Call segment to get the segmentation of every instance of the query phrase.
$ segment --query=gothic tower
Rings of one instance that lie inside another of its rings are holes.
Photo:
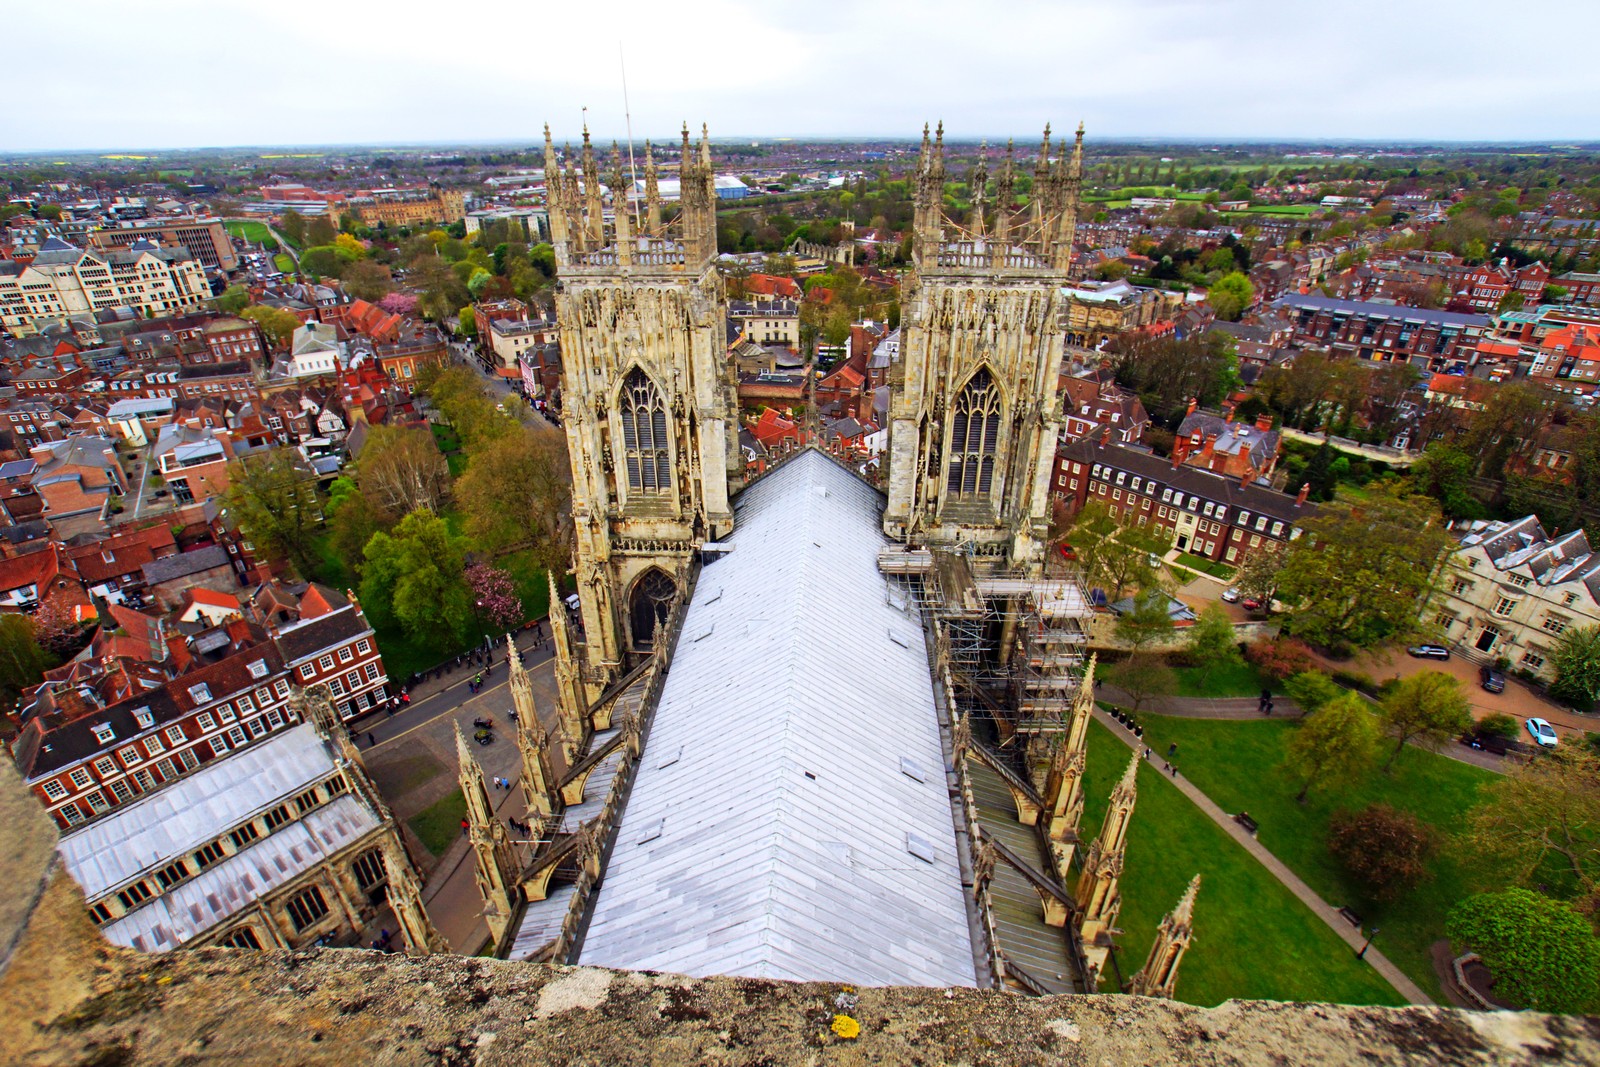
[[[1121,903],[1118,884],[1122,873],[1127,832],[1136,800],[1136,776],[1141,757],[1135,752],[1122,778],[1112,792],[1108,809],[1099,834],[1086,855],[1077,888],[1076,898],[1079,906],[1079,931],[1085,955],[1092,973],[1089,988],[1094,988],[1111,947],[1111,940]]]
[[[1174,997],[1178,967],[1192,939],[1193,909],[1202,877],[1196,873],[1176,908],[1162,919],[1145,964],[1133,977],[1129,991],[1132,995],[1166,997]]]
[[[1010,148],[997,180],[992,223],[988,222],[986,163],[972,170],[973,210],[965,225],[946,217],[942,204],[946,177],[942,122],[932,143],[925,126],[915,197],[913,271],[904,287],[901,355],[890,371],[888,503],[883,522],[889,536],[921,544],[957,548],[994,566],[1039,567],[1048,519],[1048,487],[1062,421],[1056,387],[1064,348],[1062,289],[1070,267],[1081,180],[1081,126],[1070,158],[1054,158],[1047,126],[1027,214],[1013,211],[1014,161]]]
[[[559,276],[555,301],[561,336],[563,375],[562,413],[572,467],[576,570],[584,633],[582,679],[592,697],[651,645],[655,620],[663,614],[697,543],[729,532],[734,518],[729,495],[743,482],[735,378],[726,354],[726,293],[717,269],[714,175],[707,133],[693,146],[684,126],[679,169],[681,210],[672,224],[662,224],[653,153],[647,159],[647,211],[639,221],[618,152],[613,151],[610,218],[604,208],[598,167],[585,129],[581,183],[568,171],[564,178],[547,127],[545,147],[549,218]]]
[[[458,723],[455,728],[459,766],[459,779],[467,809],[468,837],[476,859],[476,881],[484,903],[483,913],[495,944],[499,946],[514,916],[514,907],[521,902],[519,866],[507,829],[495,814],[492,801],[480,768],[469,749]]]

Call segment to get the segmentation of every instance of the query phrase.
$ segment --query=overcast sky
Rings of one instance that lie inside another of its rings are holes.
[[[18,0],[6,5],[7,71],[13,102],[0,119],[0,150],[128,149],[190,146],[505,140],[529,142],[548,119],[558,139],[577,138],[584,106],[595,134],[606,140],[625,132],[619,46],[625,53],[635,135],[669,137],[683,120],[709,123],[714,136],[917,136],[924,120],[944,119],[949,136],[1033,139],[1047,119],[1061,132],[1084,120],[1091,137],[1576,140],[1600,138],[1600,67],[1589,54],[1600,35],[1600,0],[1343,0],[1314,4],[1301,0],[805,0],[767,3],[727,0],[576,2],[569,0],[322,0],[300,5],[240,0]]]

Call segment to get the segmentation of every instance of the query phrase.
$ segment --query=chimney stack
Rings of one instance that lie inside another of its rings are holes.
[[[1262,432],[1270,432],[1272,428],[1273,417],[1270,413],[1264,412],[1257,415],[1256,426]]]
[[[1295,506],[1300,507],[1306,502],[1310,489],[1309,481],[1302,485],[1296,498]]]
[[[1186,412],[1186,417],[1189,415],[1193,415],[1198,405],[1198,399],[1193,397],[1189,400]]]
[[[1110,424],[1103,426],[1100,438],[1100,443],[1101,447],[1108,445],[1111,441],[1112,430]]]
[[[1244,489],[1248,488],[1251,482],[1251,472],[1248,468],[1241,474],[1240,488]]]

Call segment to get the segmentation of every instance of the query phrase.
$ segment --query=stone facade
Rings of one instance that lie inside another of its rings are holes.
[[[726,293],[716,265],[714,176],[707,139],[692,147],[685,126],[681,169],[682,211],[670,228],[660,223],[660,200],[651,196],[641,232],[634,235],[627,210],[605,216],[598,173],[586,130],[582,158],[582,196],[570,155],[563,173],[547,130],[546,153],[552,237],[561,278],[555,305],[562,339],[563,417],[572,467],[577,580],[585,638],[585,678],[593,694],[651,643],[655,625],[682,584],[684,570],[699,543],[732,529],[731,493],[743,482],[735,383],[726,355]],[[656,189],[654,157],[647,154],[647,189]],[[619,165],[609,184],[622,189]]]
[[[1064,344],[1062,290],[1067,281],[1081,178],[1081,129],[1070,159],[1052,159],[1048,127],[1036,169],[1031,217],[1012,217],[1014,162],[1009,152],[997,184],[997,209],[991,222],[980,191],[966,226],[945,218],[942,203],[945,174],[942,124],[937,141],[930,145],[925,131],[917,182],[913,272],[904,289],[900,359],[890,367],[888,502],[883,524],[890,537],[934,545],[970,544],[973,555],[1025,567],[1039,562],[1048,518],[1050,475],[1062,422],[1056,383]],[[984,190],[988,177],[981,161],[968,177],[974,189]]]

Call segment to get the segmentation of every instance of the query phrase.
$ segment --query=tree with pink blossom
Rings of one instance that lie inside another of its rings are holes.
[[[398,292],[390,292],[379,301],[379,307],[388,312],[404,316],[412,316],[415,312],[418,301],[416,296]]]
[[[510,575],[506,571],[486,563],[476,563],[466,569],[465,576],[480,618],[494,631],[505,631],[521,624],[524,618],[523,608]]]

